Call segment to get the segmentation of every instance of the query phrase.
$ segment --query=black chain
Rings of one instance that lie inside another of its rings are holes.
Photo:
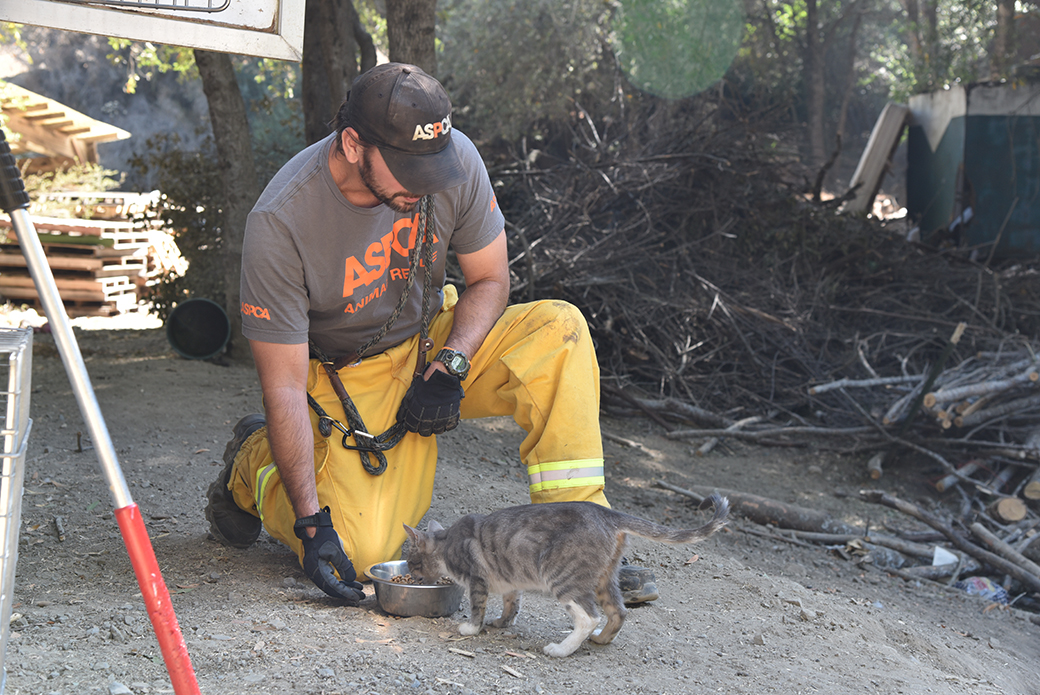
[[[307,397],[309,405],[319,417],[319,433],[327,439],[331,435],[333,426],[343,433],[342,446],[346,449],[357,451],[364,469],[372,475],[380,475],[386,470],[388,462],[384,453],[398,444],[407,432],[399,420],[379,436],[368,433],[362,418],[351,398],[347,394],[341,400],[347,423],[346,427],[329,415],[308,392]],[[409,270],[405,288],[394,310],[380,329],[373,337],[355,351],[358,360],[373,346],[382,340],[398,319],[407,304],[419,265],[420,254],[424,268],[424,278],[420,327],[420,351],[428,339],[430,316],[429,308],[432,283],[433,249],[432,231],[434,227],[433,199],[430,194],[420,198],[416,241],[409,254]],[[309,341],[310,355],[324,364],[333,364],[313,341]],[[350,445],[347,440],[349,436],[355,439],[355,445]],[[372,464],[370,454],[375,454],[377,464]]]

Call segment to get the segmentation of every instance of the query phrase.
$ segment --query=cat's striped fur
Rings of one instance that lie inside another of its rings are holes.
[[[412,543],[407,557],[410,574],[432,580],[446,575],[467,589],[471,606],[470,620],[459,627],[462,635],[476,635],[483,627],[488,594],[503,595],[503,615],[488,624],[501,628],[512,624],[519,612],[523,590],[536,590],[552,595],[564,605],[574,624],[574,629],[562,642],[545,646],[546,655],[561,657],[571,654],[588,638],[601,645],[612,641],[625,621],[626,611],[618,584],[618,572],[628,533],[668,544],[694,543],[708,538],[725,525],[729,507],[727,499],[715,493],[707,500],[714,504],[714,513],[708,524],[693,530],[676,530],[586,501],[523,505],[500,510],[488,515],[468,514],[446,530],[434,521],[425,532],[405,526]],[[600,619],[600,608],[607,619],[602,629],[595,631]]]

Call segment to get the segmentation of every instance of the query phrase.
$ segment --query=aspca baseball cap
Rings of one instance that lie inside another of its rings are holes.
[[[433,193],[460,185],[466,180],[466,173],[460,156],[451,137],[451,105],[449,97],[439,82],[416,66],[398,63],[387,63],[371,68],[355,80],[347,96],[347,124],[355,129],[365,143],[377,146],[391,173],[407,191],[419,195]]]

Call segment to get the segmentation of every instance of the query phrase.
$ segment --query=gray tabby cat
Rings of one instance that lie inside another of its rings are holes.
[[[696,530],[676,530],[589,502],[568,502],[520,505],[485,515],[467,515],[447,529],[432,521],[426,533],[404,525],[412,543],[407,560],[410,574],[431,581],[447,576],[468,590],[471,607],[471,619],[458,627],[462,635],[477,635],[483,627],[488,593],[503,595],[503,616],[488,623],[497,628],[511,625],[519,612],[523,590],[536,590],[550,594],[562,603],[573,621],[574,629],[562,642],[547,645],[543,650],[547,656],[564,657],[574,652],[588,638],[600,645],[613,641],[627,616],[618,583],[618,571],[629,533],[668,544],[694,543],[706,539],[725,525],[729,507],[727,499],[716,494],[707,499],[715,505],[711,521]],[[604,628],[594,631],[600,620],[599,605],[606,617]]]

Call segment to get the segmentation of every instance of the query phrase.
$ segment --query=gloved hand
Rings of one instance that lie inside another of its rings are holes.
[[[316,514],[298,519],[294,525],[294,533],[302,541],[304,550],[303,568],[308,577],[321,589],[331,597],[343,600],[349,605],[357,606],[364,597],[362,585],[356,581],[356,572],[352,563],[344,552],[341,541],[333,526],[330,513],[330,508],[327,506]],[[313,538],[307,534],[307,527],[314,527],[316,532]],[[339,572],[340,580],[335,575],[333,569]]]
[[[407,430],[425,436],[443,433],[456,427],[460,419],[460,401],[465,396],[459,378],[439,370],[435,370],[427,381],[421,376],[416,377],[403,398],[397,417]]]

